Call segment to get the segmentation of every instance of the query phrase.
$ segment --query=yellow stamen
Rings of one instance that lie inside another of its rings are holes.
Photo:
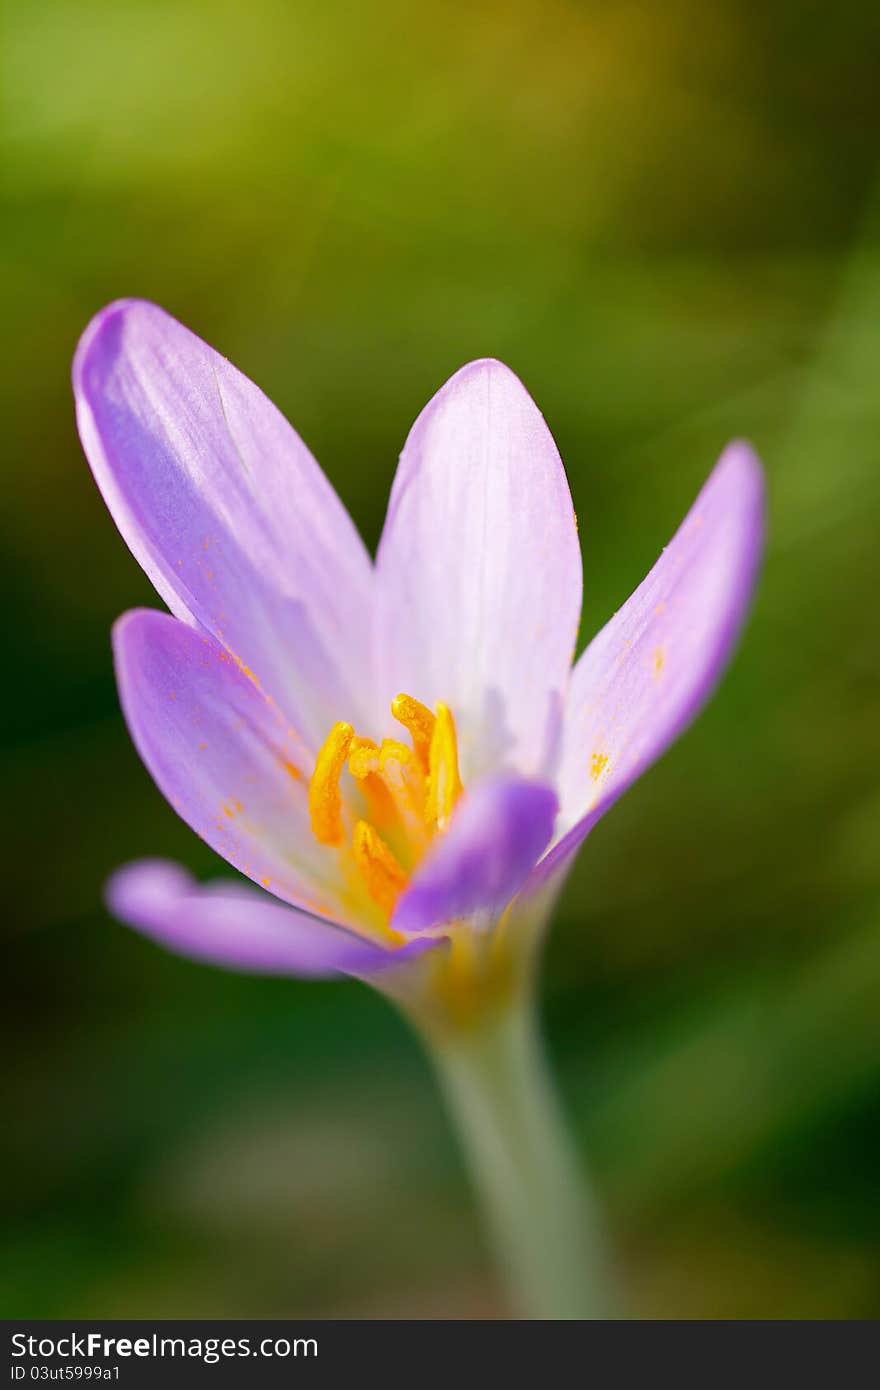
[[[320,843],[335,846],[341,844],[343,839],[342,804],[339,782],[354,736],[352,725],[338,721],[332,728],[318,754],[308,790],[308,803],[313,833]]]
[[[395,804],[389,789],[379,774],[380,761],[378,748],[373,740],[356,736],[352,741],[349,757],[349,770],[359,782],[366,801],[370,821],[384,830],[394,823],[396,816]]]
[[[385,738],[381,742],[378,758],[378,771],[403,810],[408,792],[415,786],[422,788],[423,782],[419,767],[410,748],[396,740]]]
[[[355,735],[352,739],[350,747],[350,754],[354,754],[362,749],[366,749],[375,750],[377,747],[376,743],[370,738]]]
[[[444,703],[438,702],[436,709],[436,720],[430,746],[429,759],[429,775],[426,808],[426,818],[429,824],[435,824],[439,830],[443,830],[462,791],[458,762],[457,738],[454,720],[451,711]]]
[[[349,758],[349,769],[355,779],[359,781],[369,806],[369,819],[384,832],[394,832],[394,847],[396,852],[403,850],[405,862],[424,844],[426,831],[425,814],[425,775],[417,758],[410,748],[394,739],[383,739],[381,746],[356,750]]]
[[[369,930],[380,932],[389,945],[400,945],[403,938],[389,925],[396,903],[435,833],[444,831],[462,790],[458,761],[457,735],[453,716],[447,705],[438,703],[435,714],[412,697],[400,693],[392,703],[392,714],[410,735],[412,746],[388,737],[379,743],[356,735],[351,724],[339,722],[333,726],[317,756],[307,792],[312,829],[319,843],[339,849],[341,873],[361,881],[358,891],[361,909],[367,909],[363,893],[378,907]],[[352,779],[343,796],[342,773],[347,769]]]
[[[353,848],[355,860],[363,878],[367,891],[375,903],[390,917],[399,895],[407,881],[406,875],[388,846],[368,822],[361,820],[356,823],[353,838]]]
[[[412,758],[412,751],[397,740],[384,738],[379,749],[371,740],[355,740],[357,747],[353,746],[349,762],[349,769],[354,777],[360,780],[372,773],[385,774],[389,763],[394,763],[402,767],[406,766]]]
[[[401,693],[394,698],[391,705],[392,716],[406,728],[410,734],[414,751],[425,773],[429,771],[431,742],[436,724],[435,716],[428,707],[409,695]]]

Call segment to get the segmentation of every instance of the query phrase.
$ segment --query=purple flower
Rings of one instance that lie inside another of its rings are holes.
[[[375,566],[330,484],[298,436],[256,386],[185,328],[152,304],[124,300],[102,310],[83,335],[73,366],[77,416],[84,449],[115,522],[172,614],[141,609],[122,616],[113,632],[121,703],[135,744],[161,791],[190,826],[255,885],[198,885],[177,865],[147,860],[118,870],[107,890],[114,914],[174,950],[232,968],[313,976],[345,972],[385,983],[415,956],[436,984],[479,968],[497,980],[500,942],[512,921],[535,921],[542,895],[555,892],[579,845],[604,812],[690,722],[711,692],[733,647],[753,589],[762,545],[763,487],[760,465],[746,444],[730,445],[653,570],[572,667],[581,601],[581,564],[575,518],[562,464],[545,422],[517,377],[495,360],[476,361],[458,371],[418,416],[401,456]]]

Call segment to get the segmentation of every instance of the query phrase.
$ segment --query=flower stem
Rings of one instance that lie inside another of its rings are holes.
[[[546,1067],[535,1020],[529,1005],[520,1002],[497,1010],[472,1028],[428,1035],[428,1046],[460,1137],[512,1304],[520,1316],[543,1319],[596,1319],[610,1316],[597,1215],[588,1196]]]

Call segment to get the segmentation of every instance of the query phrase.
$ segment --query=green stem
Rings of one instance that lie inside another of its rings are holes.
[[[514,1307],[520,1315],[540,1319],[592,1319],[610,1316],[596,1211],[588,1197],[545,1064],[534,1018],[529,1008],[519,1003],[495,1011],[473,1028],[428,1035],[427,1043],[461,1139],[477,1193],[482,1201],[492,1242]]]

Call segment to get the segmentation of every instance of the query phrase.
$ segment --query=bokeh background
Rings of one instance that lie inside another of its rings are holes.
[[[585,553],[584,641],[626,597],[671,534],[726,440],[747,435],[767,460],[772,534],[758,605],[731,674],[702,720],[592,834],[565,893],[547,955],[543,994],[548,1041],[577,1137],[602,1193],[631,1310],[642,1317],[860,1317],[880,1314],[880,668],[877,624],[880,373],[880,15],[871,1],[735,0],[483,0],[415,6],[402,0],[9,0],[3,16],[2,334],[4,665],[2,1083],[2,1311],[9,1316],[491,1316],[503,1314],[463,1172],[425,1060],[391,1007],[359,985],[243,979],[171,958],[106,918],[100,886],[116,863],[147,852],[177,857],[204,875],[219,865],[164,803],[135,756],[117,708],[107,635],[115,615],[154,596],[108,519],[77,445],[68,368],[78,334],[103,302],[128,293],[155,298],[232,358],[278,402],[322,461],[372,546],[405,431],[425,400],[462,361],[492,353],[514,366],[541,405],[567,462]]]

